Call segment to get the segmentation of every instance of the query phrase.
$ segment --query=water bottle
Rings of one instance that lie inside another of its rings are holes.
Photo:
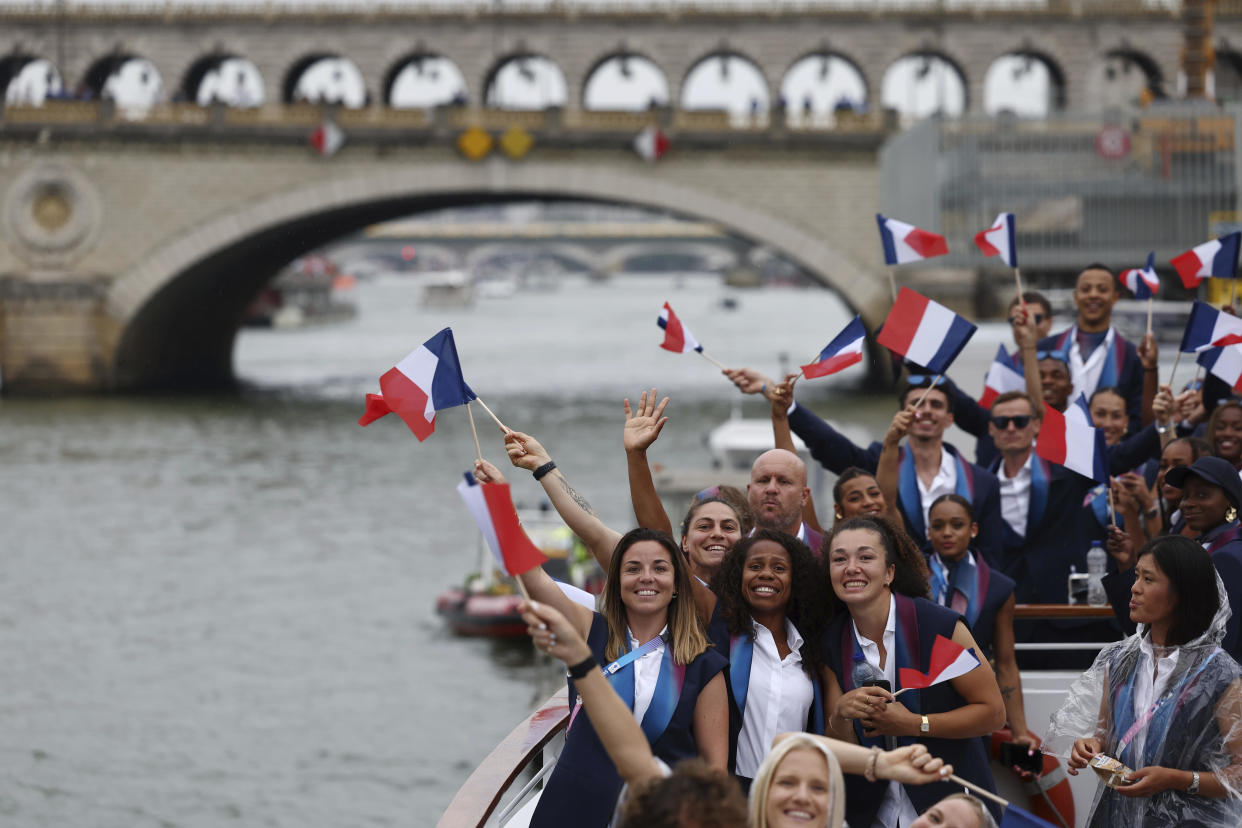
[[[1090,606],[1097,607],[1107,606],[1108,601],[1102,579],[1106,573],[1107,560],[1108,556],[1101,540],[1093,541],[1087,555],[1088,582],[1087,589],[1087,602]]]
[[[1068,603],[1073,605],[1086,603],[1088,590],[1089,575],[1084,573],[1077,573],[1075,566],[1071,565],[1069,573],[1067,590],[1068,594]]]

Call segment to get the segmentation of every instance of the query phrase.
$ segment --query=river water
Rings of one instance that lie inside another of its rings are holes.
[[[434,435],[420,445],[394,417],[361,430],[355,422],[378,375],[443,326],[453,325],[467,381],[507,425],[538,435],[611,526],[632,525],[620,442],[621,398],[654,383],[674,396],[671,419],[652,457],[671,466],[706,467],[705,432],[725,418],[739,395],[701,356],[663,352],[655,319],[666,298],[714,358],[776,372],[782,361],[808,360],[849,317],[833,294],[812,288],[731,292],[711,278],[621,277],[603,285],[569,280],[557,292],[523,292],[456,311],[422,309],[413,285],[391,278],[358,286],[358,318],[329,327],[243,332],[234,357],[246,389],[230,395],[0,400],[4,559],[0,569],[0,823],[23,826],[431,826],[474,765],[549,692],[556,676],[533,660],[529,645],[453,638],[432,611],[436,595],[470,570],[478,537],[453,487],[475,455],[464,408],[443,412]],[[798,395],[829,416],[880,433],[893,411],[892,399],[850,390],[861,371],[816,382]],[[983,327],[954,371],[974,387],[1005,332],[1003,325]],[[493,425],[479,420],[486,457],[504,460]],[[514,475],[515,498],[533,504],[539,487],[522,474]],[[744,413],[766,417],[766,409],[751,399]]]

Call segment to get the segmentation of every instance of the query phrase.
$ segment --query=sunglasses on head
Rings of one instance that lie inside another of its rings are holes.
[[[1033,324],[1037,325],[1042,323],[1045,318],[1044,314],[1038,313],[1034,313],[1032,316]],[[1018,317],[1014,316],[1010,316],[1007,321],[1012,325],[1018,321]]]
[[[998,430],[1006,430],[1012,422],[1016,429],[1022,429],[1028,426],[1032,418],[1030,415],[1025,415],[1003,416],[998,415],[990,417],[990,422],[997,427]]]
[[[1040,350],[1036,352],[1036,360],[1041,361],[1047,359],[1052,359],[1068,364],[1068,351],[1064,350]]]

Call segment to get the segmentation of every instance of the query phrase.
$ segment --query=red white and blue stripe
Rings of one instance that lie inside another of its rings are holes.
[[[1082,394],[1062,414],[1044,403],[1044,416],[1035,447],[1038,456],[1050,462],[1059,464],[1081,475],[1102,483],[1108,481],[1108,469],[1105,439],[1102,430],[1094,427],[1089,413],[1086,396]]]
[[[903,286],[877,338],[879,344],[932,374],[943,374],[977,329],[975,325],[947,308],[908,288]]]
[[[1198,363],[1203,366],[1211,373],[1230,385],[1234,390],[1242,391],[1242,345],[1230,345],[1225,347],[1209,349],[1200,354],[1197,359]]]
[[[666,301],[656,323],[665,331],[665,337],[660,347],[677,353],[702,352],[704,347],[695,339],[693,335],[681,322]]]
[[[1009,267],[1018,268],[1018,263],[1016,249],[1016,238],[1014,214],[1010,213],[1001,213],[990,228],[976,234],[974,239],[975,243],[985,256],[999,256]]]
[[[947,254],[948,249],[945,237],[919,228],[904,222],[876,214],[886,264],[891,265],[902,264]]]
[[[978,402],[980,406],[990,409],[993,402],[1000,394],[1012,391],[1025,391],[1025,380],[1024,375],[1015,369],[1003,346],[998,346],[998,352],[986,375],[984,392]]]
[[[1242,343],[1242,319],[1232,314],[1222,312],[1205,303],[1196,301],[1193,305],[1181,342],[1180,351],[1186,353],[1203,351],[1210,348]]]
[[[808,379],[829,375],[861,362],[866,336],[866,331],[859,316],[855,316],[847,325],[821,352],[813,363],[801,366],[802,375]]]
[[[973,649],[964,647],[951,639],[938,634],[933,642],[927,673],[911,668],[899,668],[899,682],[903,689],[922,689],[948,681],[966,674],[982,664]]]
[[[1158,293],[1160,285],[1159,279],[1154,266],[1154,252],[1149,252],[1146,265],[1143,269],[1133,268],[1124,270],[1119,276],[1119,281],[1133,294],[1136,299],[1150,299]]]
[[[464,381],[451,328],[445,328],[408,355],[379,378],[381,394],[367,394],[365,414],[357,421],[363,427],[390,413],[396,413],[421,442],[434,432],[437,411],[468,403],[478,397]]]
[[[509,485],[505,483],[493,483],[479,484],[470,472],[465,472],[463,482],[458,484],[457,489],[499,565],[510,575],[518,575],[543,564],[548,559],[529,538],[521,526],[513,504]]]
[[[1196,246],[1190,250],[1175,257],[1171,261],[1186,288],[1193,288],[1198,286],[1204,278],[1235,278],[1239,259],[1240,243],[1242,232],[1235,232]]]

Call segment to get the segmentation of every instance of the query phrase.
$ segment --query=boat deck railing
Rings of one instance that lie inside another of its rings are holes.
[[[501,824],[528,799],[554,765],[550,762],[542,762],[542,768],[502,807],[498,806],[516,779],[536,760],[543,761],[543,753],[566,728],[570,714],[566,689],[562,688],[543,703],[541,707],[520,723],[509,734],[482,762],[460,788],[437,824],[437,828],[478,828],[490,824]]]
[[[460,788],[437,824],[437,828],[482,828],[489,825],[503,825],[527,803],[531,796],[541,789],[541,783],[554,765],[570,716],[566,688],[561,688],[527,718],[517,725],[474,771]],[[1113,608],[1081,605],[1039,604],[1016,604],[1014,614],[1015,620],[1101,620],[1114,617]],[[1015,649],[1033,651],[1062,650],[1099,650],[1109,642],[1022,642],[1015,644]],[[538,766],[532,777],[502,805],[508,791],[528,768]]]

